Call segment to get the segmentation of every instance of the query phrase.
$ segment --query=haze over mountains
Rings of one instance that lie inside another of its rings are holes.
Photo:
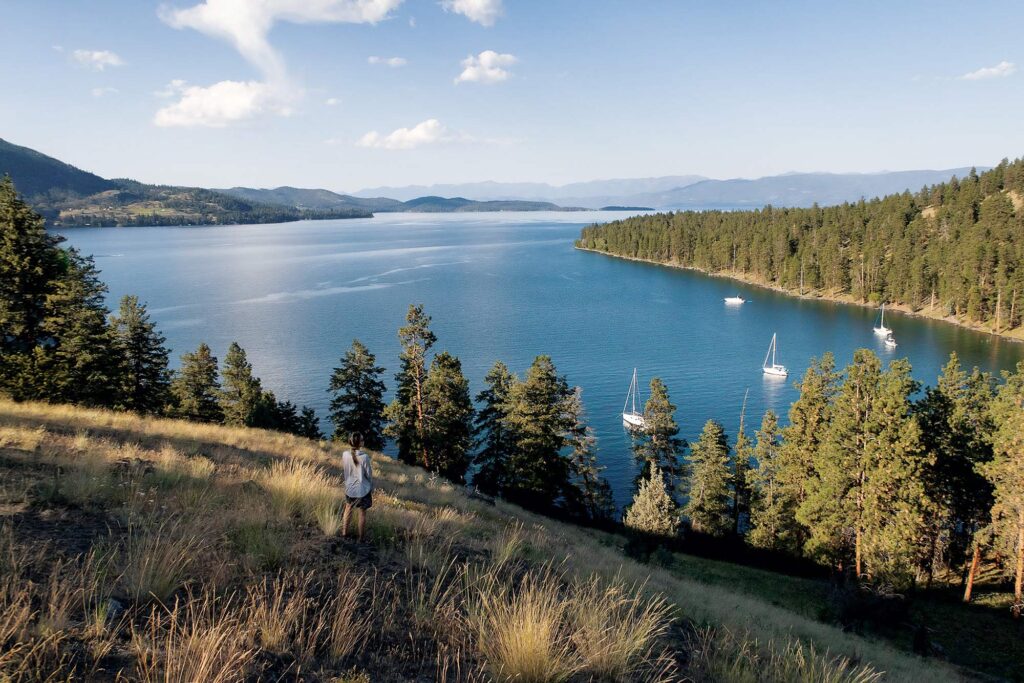
[[[970,167],[939,170],[917,170],[863,174],[853,173],[795,173],[752,179],[717,180],[694,175],[630,179],[601,180],[557,186],[540,183],[508,183],[492,182],[371,188],[352,193],[356,197],[377,197],[410,198],[426,194],[463,197],[476,200],[543,200],[566,206],[597,208],[608,206],[640,206],[663,209],[712,208],[755,208],[767,205],[801,207],[836,204],[911,190],[947,181],[953,176],[961,177],[969,173]],[[978,167],[979,172],[988,167]]]

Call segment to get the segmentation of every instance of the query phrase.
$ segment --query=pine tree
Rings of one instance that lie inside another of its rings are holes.
[[[481,405],[477,413],[474,428],[475,447],[477,451],[474,461],[476,468],[472,483],[487,495],[501,495],[506,487],[509,464],[514,448],[514,438],[507,423],[507,416],[509,396],[518,379],[501,361],[497,361],[484,378],[486,388],[477,395],[476,402]]]
[[[217,360],[212,354],[210,348],[202,342],[194,353],[185,353],[181,358],[182,364],[172,379],[171,392],[174,402],[172,411],[175,416],[185,419],[201,422],[220,423],[224,417],[219,401],[220,393]]]
[[[668,494],[663,475],[657,466],[654,466],[647,477],[642,480],[632,503],[626,511],[623,522],[626,527],[645,533],[668,537],[676,536],[680,523],[676,504]]]
[[[125,409],[145,414],[160,413],[165,409],[169,400],[170,372],[168,368],[168,351],[164,344],[166,340],[151,320],[144,304],[140,304],[137,297],[128,295],[121,299],[118,313],[111,318],[111,326],[121,358],[120,388],[121,404]]]
[[[435,356],[423,386],[423,400],[426,425],[426,449],[429,454],[429,470],[437,472],[456,483],[463,483],[469,466],[474,412],[468,382],[463,375],[459,359],[445,351]]]
[[[220,404],[225,424],[235,426],[250,426],[266,428],[273,428],[275,420],[276,399],[272,395],[265,398],[260,380],[253,375],[253,369],[247,358],[247,354],[237,342],[232,342],[225,357],[222,378],[222,386],[220,394]]]
[[[308,406],[302,406],[298,419],[297,424],[296,434],[303,437],[314,440],[319,440],[323,438],[319,423],[319,419],[316,415],[314,409]]]
[[[385,369],[376,365],[376,357],[358,340],[353,340],[351,347],[342,358],[340,366],[334,369],[330,381],[330,391],[334,394],[330,404],[330,418],[334,426],[333,439],[347,441],[351,432],[359,432],[363,437],[363,442],[368,449],[381,450],[386,443],[383,434],[385,405],[383,398],[385,386],[380,378]]]
[[[506,497],[514,502],[537,509],[549,509],[557,505],[570,480],[569,461],[560,454],[566,443],[565,436],[570,427],[564,405],[571,392],[565,379],[558,374],[549,356],[538,356],[528,370],[524,380],[512,386],[509,395],[506,423],[515,439],[515,445],[508,469],[508,481],[505,491]]]
[[[1024,362],[1019,362],[1014,373],[1004,373],[1004,380],[992,405],[992,417],[996,427],[993,437],[993,459],[981,466],[981,471],[991,484],[994,495],[994,504],[991,511],[992,530],[996,544],[1012,561],[1014,568],[1014,615],[1019,617],[1024,606]]]
[[[740,424],[733,453],[732,474],[732,499],[733,533],[740,535],[742,518],[750,513],[751,495],[751,470],[750,463],[754,453],[753,445],[744,430],[743,419]]]
[[[654,377],[650,383],[650,394],[644,409],[645,429],[635,436],[634,453],[641,465],[641,471],[638,475],[637,482],[647,477],[649,470],[656,465],[666,478],[666,484],[673,490],[678,484],[679,477],[683,475],[683,467],[680,455],[685,446],[684,442],[678,438],[678,426],[674,417],[676,406],[671,403],[667,388],[660,378]]]
[[[754,456],[758,467],[752,471],[751,528],[748,539],[753,546],[775,550],[781,550],[797,553],[799,549],[791,502],[784,497],[778,477],[778,469],[780,448],[777,416],[770,410],[765,413],[760,429],[757,433]]]
[[[594,520],[610,520],[614,515],[615,507],[610,486],[603,475],[604,467],[598,464],[596,454],[596,438],[586,420],[581,388],[576,387],[566,401],[567,421],[570,427],[566,437],[567,444],[570,449],[570,468],[572,480],[565,494],[566,506],[572,514]]]
[[[427,355],[437,338],[429,328],[431,318],[424,313],[422,305],[410,305],[406,318],[406,325],[399,329],[398,334],[402,347],[400,358],[401,368],[396,377],[397,385],[395,398],[386,410],[387,426],[384,432],[397,442],[400,458],[403,462],[420,465],[430,470],[426,433],[426,421],[423,388],[427,378]]]
[[[802,553],[808,537],[807,527],[798,517],[799,509],[807,499],[809,483],[815,475],[815,464],[828,423],[831,406],[838,390],[840,375],[835,369],[834,357],[826,352],[820,360],[813,358],[799,385],[800,395],[789,409],[789,425],[782,430],[781,444],[778,450],[773,475],[777,485],[773,497],[778,512],[775,538],[782,543],[781,547],[795,554]]]
[[[907,361],[894,361],[884,373],[876,355],[865,349],[856,350],[846,378],[833,405],[829,427],[815,463],[815,474],[809,485],[809,494],[798,514],[810,527],[809,553],[844,567],[851,560],[855,575],[879,577],[904,586],[912,579],[920,554],[929,502],[920,479],[927,460],[920,443],[920,428],[910,409],[909,397],[916,389]]]
[[[934,463],[924,471],[924,485],[936,507],[935,513],[929,516],[927,555],[924,559],[930,584],[936,562],[947,556],[946,566],[952,565],[951,558],[963,558],[973,554],[974,536],[987,522],[992,503],[991,487],[978,468],[992,458],[991,438],[993,427],[990,416],[990,407],[994,389],[991,377],[975,368],[970,375],[963,371],[955,352],[940,374],[937,385],[926,389],[925,396],[915,407],[922,429],[922,443]]]
[[[721,424],[711,419],[706,424],[698,441],[691,448],[688,479],[686,493],[688,498],[683,513],[689,519],[691,527],[696,531],[717,536],[725,535],[733,527],[730,512],[730,493],[731,475],[729,469],[729,449],[727,437]]]

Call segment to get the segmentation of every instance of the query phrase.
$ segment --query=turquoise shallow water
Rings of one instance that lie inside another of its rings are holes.
[[[1009,369],[1024,357],[1024,346],[939,322],[893,314],[886,317],[901,345],[888,351],[871,330],[875,312],[864,308],[790,298],[771,291],[680,270],[621,260],[572,249],[581,226],[625,214],[583,213],[386,214],[370,219],[220,227],[87,228],[66,231],[70,244],[95,257],[114,302],[123,294],[134,293],[147,303],[177,357],[205,340],[221,358],[232,340],[240,341],[265,384],[281,398],[313,406],[325,418],[330,370],[355,336],[368,345],[388,371],[389,387],[399,352],[396,334],[409,303],[423,303],[433,319],[439,345],[460,357],[475,395],[489,366],[498,358],[521,373],[537,354],[549,354],[571,383],[582,386],[589,417],[599,439],[600,456],[620,503],[627,502],[634,469],[619,416],[635,365],[643,388],[652,376],[661,376],[669,387],[683,436],[695,439],[707,418],[720,419],[734,437],[744,393],[749,387],[748,422],[756,425],[767,407],[784,414],[797,392],[793,387],[812,357],[831,350],[844,365],[857,347],[873,348],[883,359],[907,356],[918,379],[931,384],[951,351],[956,350],[965,364],[992,370]],[[773,333],[778,333],[779,361],[791,370],[788,380],[765,379],[760,368]],[[750,301],[739,307],[726,307],[722,299],[738,292]]]

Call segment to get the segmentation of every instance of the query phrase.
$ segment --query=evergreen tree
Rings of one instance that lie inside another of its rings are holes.
[[[632,503],[626,511],[623,522],[626,527],[645,533],[668,537],[676,536],[680,524],[677,506],[670,496],[666,487],[664,477],[656,465],[650,471],[649,476],[642,480]]]
[[[509,393],[506,423],[515,439],[513,455],[509,462],[508,481],[504,494],[512,501],[536,509],[549,509],[557,505],[570,480],[569,461],[560,454],[566,443],[565,436],[572,426],[567,418],[565,403],[571,393],[565,379],[558,374],[549,356],[538,356],[528,370],[524,380],[513,385]]]
[[[398,334],[403,349],[400,356],[401,368],[396,376],[397,384],[395,400],[387,407],[385,414],[388,421],[385,433],[396,441],[400,458],[403,462],[420,465],[431,470],[426,434],[426,419],[423,388],[427,378],[427,355],[437,338],[429,328],[431,318],[424,313],[422,305],[410,305],[406,318],[406,325],[399,329]]]
[[[678,485],[678,481],[683,472],[683,468],[680,454],[686,443],[678,438],[678,427],[674,417],[676,406],[671,403],[667,388],[660,378],[653,378],[650,383],[650,395],[645,405],[644,413],[645,429],[635,436],[634,453],[642,466],[637,482],[646,477],[650,469],[656,466],[666,478],[666,483],[672,488]]]
[[[423,386],[423,400],[426,423],[426,449],[429,454],[429,470],[437,472],[456,483],[464,483],[470,460],[474,411],[467,381],[463,375],[459,359],[445,351],[435,356]]]
[[[487,495],[501,495],[507,484],[509,463],[515,446],[514,438],[507,423],[507,415],[510,393],[518,380],[501,361],[497,361],[484,378],[486,388],[477,395],[476,400],[481,406],[477,413],[474,428],[475,446],[477,453],[474,459],[477,468],[472,483]]]
[[[940,374],[937,385],[926,389],[925,396],[915,407],[922,429],[922,444],[933,460],[924,473],[924,484],[935,507],[935,513],[929,516],[927,554],[924,559],[930,584],[936,562],[945,559],[944,566],[952,566],[951,558],[959,559],[971,554],[975,533],[986,524],[992,503],[991,487],[979,468],[992,458],[991,439],[993,427],[989,412],[994,389],[991,377],[975,368],[970,375],[963,371],[955,352]]]
[[[765,412],[760,429],[757,433],[754,454],[757,466],[751,473],[752,492],[751,497],[751,529],[747,539],[753,546],[775,550],[783,550],[796,553],[799,549],[791,504],[782,494],[782,488],[778,479],[778,471],[780,447],[778,432],[778,420],[773,411]]]
[[[847,370],[847,377],[833,405],[829,427],[815,463],[815,475],[809,483],[809,495],[798,513],[810,528],[809,553],[844,567],[850,561],[856,575],[880,577],[901,584],[909,583],[919,559],[929,503],[920,479],[927,461],[921,446],[919,425],[911,413],[909,397],[916,389],[907,361],[894,361],[884,373],[874,353],[860,348]]]
[[[235,426],[256,426],[266,428],[273,428],[275,416],[276,400],[273,396],[265,397],[260,380],[253,375],[253,369],[247,358],[247,354],[237,342],[232,342],[225,357],[222,375],[222,386],[220,394],[220,404],[225,424]]]
[[[323,434],[320,429],[319,420],[313,408],[306,406],[302,406],[298,419],[297,424],[296,434],[303,437],[314,440],[319,440],[323,438]]]
[[[597,464],[596,449],[597,440],[587,422],[582,397],[582,388],[576,387],[566,401],[567,422],[570,426],[567,436],[567,444],[571,450],[570,457],[570,468],[572,480],[565,494],[566,506],[570,512],[578,516],[596,520],[609,520],[614,516],[615,507],[610,486],[603,476],[604,467]]]
[[[997,426],[993,436],[993,459],[981,466],[981,471],[991,484],[994,495],[994,504],[991,511],[992,529],[996,545],[1012,560],[1014,578],[1013,582],[1015,599],[1014,614],[1019,617],[1024,606],[1024,527],[1024,362],[1019,362],[1014,373],[1004,373],[1004,382],[992,404],[992,417]]]
[[[126,409],[145,414],[160,413],[165,409],[169,400],[170,372],[168,368],[168,351],[164,344],[166,340],[151,320],[144,304],[140,304],[137,297],[128,295],[121,299],[118,313],[111,318],[111,326],[121,358],[120,388],[121,404]]]
[[[691,528],[699,532],[717,536],[726,535],[733,527],[730,511],[730,487],[731,481],[728,440],[722,425],[714,420],[708,420],[698,441],[692,447],[690,455],[689,474],[686,493],[688,498],[683,513],[690,521]]]
[[[172,412],[176,417],[201,422],[220,423],[224,417],[219,401],[220,391],[217,360],[212,354],[210,348],[202,342],[194,353],[185,353],[181,358],[182,364],[172,379],[171,392],[174,402]]]
[[[751,471],[750,462],[754,455],[753,445],[746,435],[742,417],[735,444],[732,471],[732,498],[733,532],[738,535],[741,533],[741,524],[743,516],[750,514],[751,492]]]
[[[368,449],[381,450],[385,444],[383,433],[385,404],[383,398],[385,386],[380,378],[385,369],[376,365],[376,357],[358,340],[353,340],[351,347],[342,358],[340,366],[334,369],[330,381],[330,391],[334,393],[330,406],[330,418],[334,426],[333,439],[347,441],[352,431],[363,434],[363,442]]]
[[[820,360],[814,358],[798,386],[800,391],[798,399],[791,405],[789,412],[789,425],[783,429],[781,441],[772,475],[776,483],[773,500],[777,510],[775,539],[788,551],[798,554],[802,552],[808,537],[807,527],[798,518],[798,511],[808,497],[808,485],[815,475],[815,463],[827,428],[831,406],[838,390],[841,376],[835,369],[834,357],[826,352]]]

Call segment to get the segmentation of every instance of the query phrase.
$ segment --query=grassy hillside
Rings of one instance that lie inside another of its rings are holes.
[[[15,145],[0,138],[0,175],[9,174],[13,178],[23,194],[32,197],[52,192],[82,195],[90,195],[113,189],[115,185],[110,181],[70,165],[26,147]]]
[[[625,558],[620,536],[564,525],[500,502],[490,505],[418,470],[377,455],[377,483],[366,545],[338,537],[339,446],[259,430],[235,429],[64,407],[0,402],[0,680],[88,678],[192,681],[286,679],[361,681],[458,680],[710,680],[788,681],[957,680],[962,676],[948,665],[900,653],[888,645],[840,631],[794,610],[678,566],[654,567]]]

